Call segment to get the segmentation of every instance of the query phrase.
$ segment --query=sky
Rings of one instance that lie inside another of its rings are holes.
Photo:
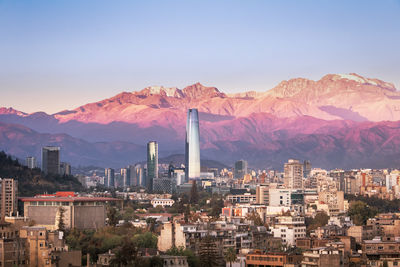
[[[357,73],[366,77],[377,78],[393,83],[400,90],[400,0],[382,0],[378,1],[360,0],[333,1],[323,0],[260,0],[238,1],[232,0],[172,1],[108,1],[96,0],[24,1],[0,0],[0,106],[11,107],[26,112],[44,111],[50,114],[114,96],[123,91],[138,91],[148,86],[159,85],[182,88],[198,81],[207,86],[214,86],[227,93],[247,91],[266,91],[277,85],[280,81],[300,77],[316,80],[329,73]]]

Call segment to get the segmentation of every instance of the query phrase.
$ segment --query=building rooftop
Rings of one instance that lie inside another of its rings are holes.
[[[56,201],[63,202],[89,202],[100,201],[98,202],[105,201],[117,201],[120,199],[105,197],[99,197],[83,196],[79,196],[73,192],[57,192],[54,194],[47,194],[37,195],[33,197],[24,197],[20,198],[21,201],[26,202],[31,202],[35,201],[42,202]]]
[[[375,237],[371,240],[363,240],[364,243],[367,244],[385,243],[400,243],[400,242],[399,238],[394,238],[389,240],[387,239],[382,240],[382,238],[378,236],[379,237]]]

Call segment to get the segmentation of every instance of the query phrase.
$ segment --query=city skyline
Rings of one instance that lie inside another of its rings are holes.
[[[24,1],[0,0],[0,134],[0,266],[11,267],[105,266],[257,267],[272,266],[311,267],[333,267],[400,266],[400,89],[400,0],[364,1],[273,0],[131,1],[28,0]]]
[[[3,0],[0,4],[0,22],[7,26],[0,29],[3,38],[1,43],[0,86],[3,90],[0,105],[27,112],[44,111],[51,114],[115,95],[123,91],[132,91],[155,85],[183,87],[198,82],[217,87],[228,93],[251,90],[266,91],[284,80],[297,77],[302,77],[315,80],[327,73],[356,73],[373,78],[379,78],[395,84],[399,89],[400,81],[397,74],[400,70],[398,47],[400,39],[398,32],[400,3],[396,0],[359,2],[337,1],[254,1],[250,4],[230,1],[191,3],[179,1],[160,2],[156,1],[138,1],[111,3],[97,0],[95,5],[76,1],[50,3],[42,1],[17,3]]]

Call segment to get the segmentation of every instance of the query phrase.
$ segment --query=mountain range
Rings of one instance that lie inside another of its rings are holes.
[[[283,81],[273,88],[265,92],[249,92],[226,94],[213,87],[208,87],[198,83],[183,88],[149,87],[139,91],[123,92],[113,97],[97,102],[84,105],[73,110],[67,110],[52,114],[41,112],[29,114],[9,108],[0,108],[0,149],[19,157],[34,155],[40,158],[40,147],[44,145],[58,145],[62,147],[62,160],[77,165],[90,165],[119,167],[146,159],[145,146],[149,140],[158,140],[160,156],[183,153],[184,149],[186,114],[188,108],[198,108],[200,120],[201,154],[203,159],[216,160],[228,165],[239,159],[247,159],[252,167],[282,169],[283,164],[288,158],[307,159],[315,166],[327,168],[384,168],[398,167],[400,162],[400,94],[393,84],[376,79],[367,78],[353,74],[329,74],[316,81],[300,78]]]

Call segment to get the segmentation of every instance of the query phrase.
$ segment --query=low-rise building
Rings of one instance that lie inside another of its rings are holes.
[[[171,206],[176,202],[172,199],[164,199],[156,198],[151,200],[151,203],[153,207],[162,206],[163,208],[167,206]]]
[[[63,232],[55,231],[47,231],[45,227],[31,226],[33,227],[25,226],[20,229],[20,238],[25,241],[25,246],[29,260],[29,266],[34,267],[38,266],[53,267],[66,267],[81,266],[81,250],[69,250],[68,246],[65,244],[65,240],[63,237]]]
[[[249,193],[245,193],[243,194],[231,195],[227,195],[226,198],[227,200],[232,202],[233,203],[255,203],[256,201],[256,195],[251,194]]]
[[[160,256],[163,262],[163,267],[188,267],[189,265],[186,256],[178,256],[166,255],[162,255]]]
[[[283,243],[290,246],[294,246],[297,238],[304,238],[306,235],[306,230],[305,221],[304,217],[298,216],[276,216],[274,224],[270,229],[274,236],[274,237],[278,237],[282,239]]]
[[[294,252],[268,252],[254,251],[247,254],[246,257],[246,267],[260,267],[269,266],[274,267],[283,266],[281,267],[288,266],[297,266],[301,263],[302,255]]]
[[[367,266],[378,266],[377,263],[384,260],[388,258],[400,258],[400,239],[388,236],[383,237],[376,237],[371,240],[364,240],[362,243],[362,249],[363,257],[367,262]]]
[[[329,247],[324,247],[320,248],[315,248],[304,252],[303,254],[303,258],[301,262],[301,266],[304,267],[310,267],[315,266],[319,267],[332,266],[338,267],[343,266],[342,259],[341,255],[339,250]]]
[[[49,230],[56,230],[58,227],[58,221],[62,215],[66,229],[74,228],[81,229],[97,229],[105,226],[106,216],[106,204],[111,201],[118,201],[118,199],[105,197],[77,196],[74,192],[59,192],[49,195],[39,195],[32,197],[20,198],[24,204],[24,216],[28,217],[36,223],[37,225],[46,227]]]

